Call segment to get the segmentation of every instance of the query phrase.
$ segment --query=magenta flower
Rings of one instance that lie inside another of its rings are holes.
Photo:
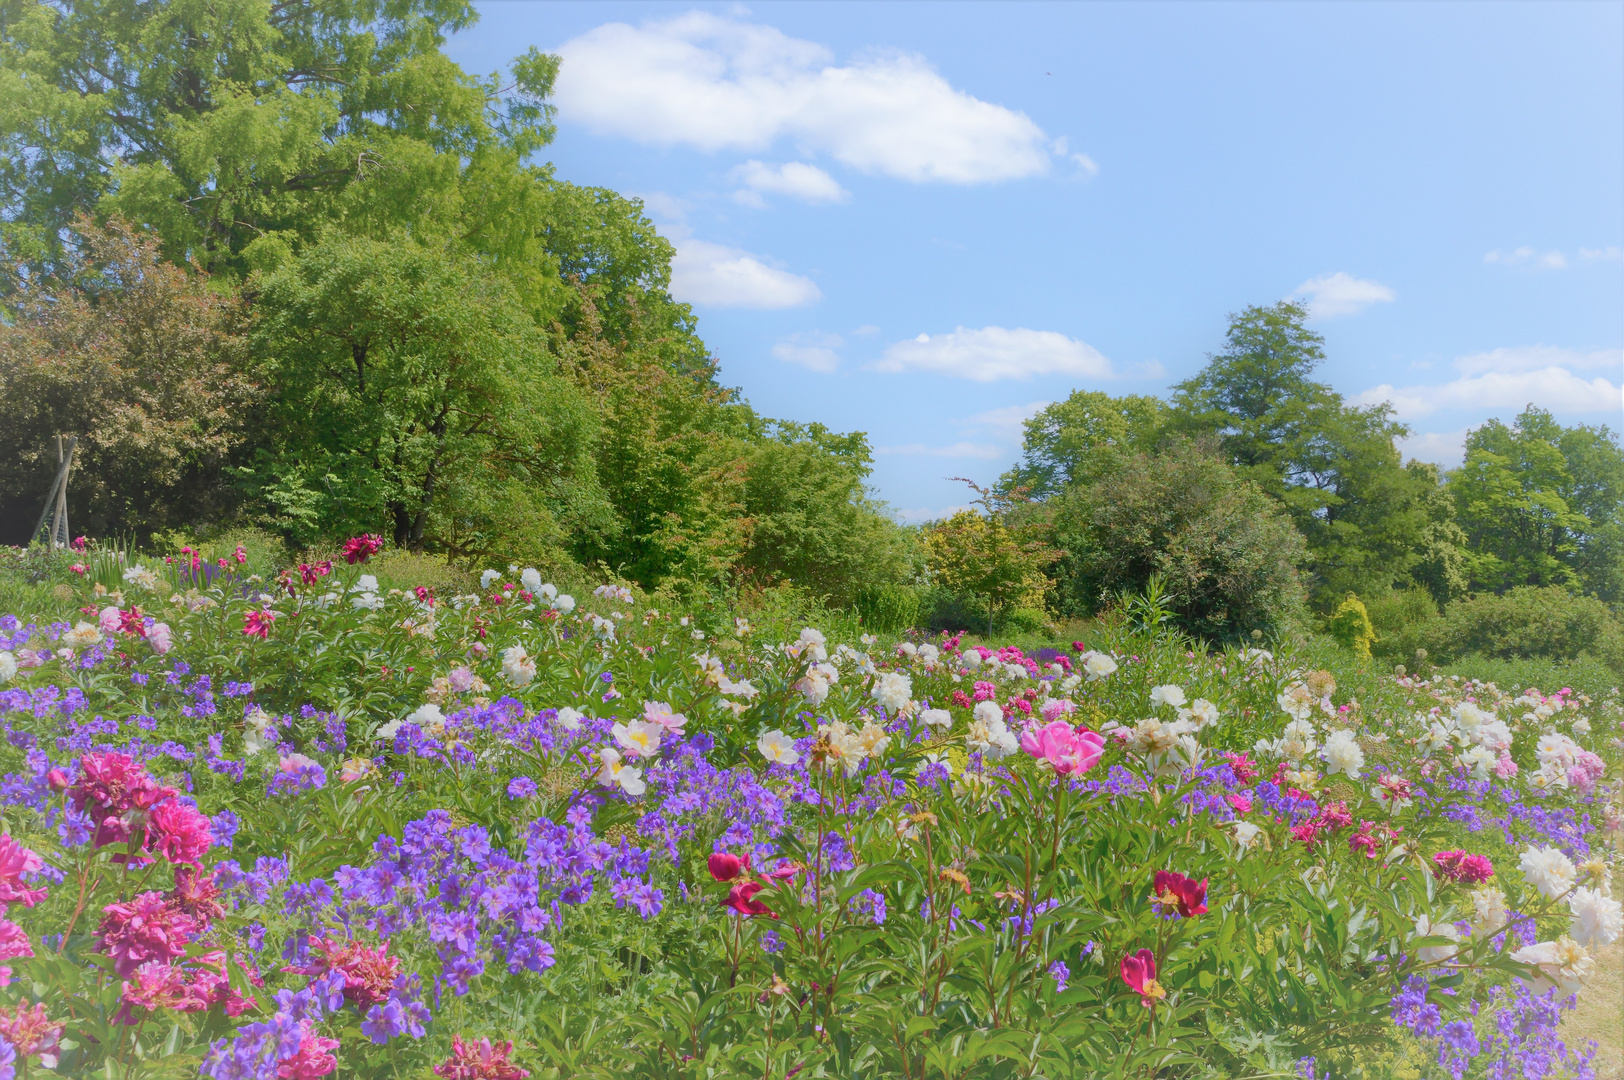
[[[1043,726],[1030,728],[1021,736],[1020,745],[1027,754],[1050,763],[1059,775],[1088,772],[1099,760],[1103,751],[1104,741],[1102,735],[1087,729],[1075,730],[1064,721],[1056,719]]]
[[[1451,850],[1437,853],[1433,857],[1435,876],[1441,879],[1466,884],[1476,884],[1487,880],[1495,874],[1491,860],[1483,855],[1469,854],[1463,850]]]
[[[366,562],[370,556],[379,553],[383,548],[383,542],[380,536],[373,534],[362,534],[346,541],[342,550],[348,563],[352,565]]]
[[[209,819],[193,807],[170,798],[154,807],[148,816],[146,840],[147,849],[161,854],[172,863],[186,863],[199,867],[199,858],[212,844]]]
[[[246,636],[255,636],[266,639],[277,616],[275,612],[270,610],[248,612],[245,616],[245,621],[242,633]]]

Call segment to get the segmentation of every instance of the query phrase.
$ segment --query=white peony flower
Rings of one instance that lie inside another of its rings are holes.
[[[365,592],[352,597],[352,607],[357,610],[381,610],[385,604],[385,598],[373,592]]]
[[[1089,682],[1096,681],[1109,676],[1117,670],[1118,666],[1115,660],[1107,654],[1091,651],[1085,655],[1082,666]]]
[[[535,678],[537,671],[536,663],[521,645],[513,645],[503,651],[502,673],[511,684],[517,687],[528,685]]]
[[[1475,913],[1473,920],[1474,933],[1480,935],[1500,932],[1507,920],[1507,910],[1505,904],[1505,894],[1498,887],[1486,886],[1472,891],[1469,895],[1474,905]]]
[[[564,707],[557,710],[556,722],[567,731],[578,731],[585,717],[583,713],[571,707]]]
[[[979,722],[988,723],[997,722],[1002,723],[1004,719],[1004,714],[1002,709],[995,701],[978,701],[973,710],[973,719]]]
[[[911,699],[911,679],[907,676],[893,672],[880,675],[875,681],[871,693],[876,702],[889,713],[898,714],[907,708]]]
[[[1458,943],[1461,939],[1461,935],[1454,925],[1448,922],[1433,923],[1428,915],[1422,915],[1415,922],[1415,934],[1419,937],[1442,937]],[[1418,957],[1424,964],[1450,959],[1458,953],[1458,946],[1426,946],[1417,950]]]
[[[1277,696],[1277,703],[1281,709],[1293,717],[1294,721],[1306,721],[1318,701],[1305,683],[1297,682],[1289,686]]]
[[[1186,704],[1187,699],[1184,690],[1176,684],[1164,684],[1153,687],[1150,692],[1150,701],[1153,708],[1165,705],[1176,709]]]
[[[1462,752],[1458,757],[1459,765],[1470,771],[1476,780],[1485,780],[1489,778],[1497,760],[1497,755],[1494,751],[1482,746],[1474,745]]]
[[[351,587],[350,592],[377,592],[379,588],[378,580],[373,574],[363,574],[358,577],[355,585]]]
[[[964,652],[960,659],[965,669],[969,671],[975,671],[981,666],[982,662],[981,654],[976,650],[972,648]]]
[[[1016,736],[1009,730],[1000,710],[993,702],[982,702],[976,708],[976,718],[969,727],[966,734],[966,743],[968,751],[980,753],[985,757],[996,760],[1015,753],[1019,746]],[[991,713],[983,713],[982,706],[992,705]]]
[[[952,714],[946,709],[926,709],[920,715],[920,719],[927,725],[933,728],[940,728],[944,730],[951,728],[953,721]]]
[[[1542,942],[1521,948],[1511,954],[1511,960],[1538,968],[1543,978],[1536,980],[1532,988],[1536,996],[1545,992],[1554,984],[1564,996],[1577,993],[1594,970],[1595,962],[1586,949],[1571,938],[1564,937],[1558,940]]]
[[[1190,706],[1188,710],[1188,718],[1203,728],[1217,722],[1220,718],[1220,711],[1214,703],[1202,698],[1197,698]]]
[[[576,600],[570,594],[560,594],[551,600],[551,607],[563,615],[568,615],[576,608]]]
[[[599,782],[606,786],[619,786],[626,794],[634,796],[643,794],[647,788],[640,769],[625,764],[620,753],[613,748],[605,747],[598,751],[601,765],[598,775]]]
[[[1530,846],[1521,856],[1519,868],[1530,883],[1549,899],[1554,899],[1572,889],[1576,876],[1576,868],[1570,859],[1556,848],[1549,846],[1538,848]]]
[[[1619,902],[1596,889],[1581,887],[1574,892],[1569,901],[1573,921],[1570,932],[1573,939],[1587,948],[1606,946],[1617,940],[1624,928],[1624,909]]]
[[[1294,763],[1300,762],[1314,752],[1317,747],[1316,730],[1312,724],[1305,719],[1296,719],[1287,725],[1280,740],[1275,744],[1274,751],[1284,758]]]
[[[1233,827],[1235,838],[1239,847],[1244,851],[1250,850],[1257,842],[1257,838],[1261,832],[1260,827],[1248,821],[1238,820],[1233,823]]]
[[[659,753],[661,740],[666,729],[661,725],[638,719],[625,723],[617,723],[613,725],[611,731],[616,743],[638,757],[647,758],[654,757]]]
[[[18,669],[18,664],[15,656],[9,651],[0,650],[0,684],[7,683],[16,676]]]
[[[482,590],[489,591],[493,585],[501,576],[499,571],[491,569],[486,569],[481,573],[480,580],[480,585]]]
[[[280,739],[275,730],[273,719],[261,708],[255,706],[246,711],[244,739],[245,756],[253,756],[266,749],[273,748],[279,744]],[[393,725],[397,730],[401,721],[393,721]],[[394,731],[390,731],[387,736],[381,737],[392,738]]]
[[[72,629],[64,633],[60,639],[63,645],[71,649],[86,648],[93,646],[101,642],[103,633],[97,625],[80,619]]]
[[[793,766],[800,758],[794,747],[794,740],[790,739],[783,731],[775,729],[762,734],[757,741],[758,750],[768,762]]]
[[[1328,774],[1344,773],[1350,779],[1357,780],[1365,763],[1365,755],[1352,731],[1345,729],[1338,729],[1328,736],[1321,751],[1321,758],[1325,761]]]
[[[520,582],[523,589],[533,595],[540,594],[543,584],[540,573],[534,568],[527,567],[520,573]]]

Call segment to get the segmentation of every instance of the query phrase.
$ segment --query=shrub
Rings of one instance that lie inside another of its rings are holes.
[[[1176,442],[1160,453],[1124,454],[1097,478],[1054,501],[1057,540],[1066,553],[1059,576],[1068,613],[1092,614],[1110,594],[1143,592],[1153,573],[1164,577],[1177,623],[1185,630],[1207,637],[1234,637],[1254,629],[1277,631],[1298,618],[1303,608],[1303,589],[1295,569],[1305,556],[1305,543],[1275,502],[1199,443]]]
[[[915,624],[921,608],[920,595],[913,587],[897,584],[867,586],[856,591],[855,606],[864,626],[869,632],[884,633],[897,633]]]
[[[1327,624],[1327,628],[1332,637],[1363,659],[1371,659],[1371,646],[1377,637],[1365,606],[1356,596],[1350,594],[1345,598]]]

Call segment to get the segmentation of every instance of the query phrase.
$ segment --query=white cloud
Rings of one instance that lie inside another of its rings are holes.
[[[1461,357],[1453,363],[1461,377],[1447,383],[1399,388],[1384,383],[1353,398],[1355,404],[1391,403],[1400,420],[1419,418],[1446,409],[1471,409],[1477,411],[1519,409],[1531,403],[1561,413],[1618,412],[1624,402],[1619,385],[1600,375],[1588,380],[1575,371],[1601,370],[1616,378],[1624,371],[1624,350],[1582,352],[1545,346],[1500,349]]]
[[[1401,454],[1406,457],[1436,464],[1445,469],[1456,468],[1464,460],[1464,441],[1469,429],[1463,428],[1453,432],[1436,432],[1420,433],[1408,438],[1397,440],[1396,445]]]
[[[1494,250],[1484,256],[1485,263],[1513,266],[1530,266],[1536,269],[1561,269],[1568,265],[1567,258],[1559,251],[1540,252],[1530,247],[1524,246],[1505,252]]]
[[[1377,282],[1355,278],[1343,271],[1312,278],[1300,285],[1291,295],[1306,299],[1310,317],[1323,319],[1356,314],[1372,304],[1379,302],[1392,302],[1395,298],[1394,290]]]
[[[810,153],[825,153],[849,167],[914,182],[986,183],[1042,174],[1051,166],[1048,137],[1028,116],[956,90],[919,55],[874,51],[840,67],[822,45],[788,36],[774,28],[696,11],[638,26],[609,22],[563,44],[556,96],[562,120],[648,143],[758,152],[785,138]]]
[[[821,293],[816,284],[808,278],[769,266],[758,258],[742,250],[690,238],[673,238],[675,254],[672,260],[671,295],[679,301],[700,306],[775,309],[803,306],[821,299]]]
[[[917,443],[888,447],[879,447],[874,450],[876,455],[895,456],[907,456],[916,455],[957,458],[997,458],[1005,455],[1008,451],[1003,447],[991,444],[960,441],[949,446],[933,447]]]
[[[730,175],[734,182],[742,184],[743,189],[735,193],[735,199],[749,205],[758,206],[762,204],[760,193],[782,194],[811,203],[836,203],[848,201],[851,195],[829,174],[816,166],[800,162],[790,162],[776,167],[757,160],[751,160],[733,169]]]
[[[902,509],[896,511],[897,518],[905,524],[914,524],[945,519],[958,512],[971,509],[968,505],[953,505],[937,509],[922,508]]]
[[[951,333],[932,336],[922,333],[913,339],[889,345],[874,368],[883,372],[922,372],[989,382],[1005,378],[1026,379],[1034,376],[1063,375],[1108,378],[1114,374],[1109,360],[1085,343],[1056,332],[992,326],[976,329],[960,327]]]
[[[1022,405],[1011,405],[988,410],[952,422],[963,430],[985,430],[1008,442],[1020,443],[1024,436],[1024,422],[1052,403],[1048,401],[1037,401]]]
[[[1553,367],[1584,371],[1618,372],[1624,365],[1624,353],[1619,350],[1599,350],[1584,352],[1551,346],[1537,345],[1494,349],[1488,352],[1466,355],[1455,360],[1453,366],[1463,374],[1472,375],[1493,372],[1507,374],[1533,371]]]
[[[1616,261],[1624,261],[1624,249],[1617,246],[1608,246],[1600,249],[1579,248],[1579,255],[1581,259],[1589,261],[1597,260]]]

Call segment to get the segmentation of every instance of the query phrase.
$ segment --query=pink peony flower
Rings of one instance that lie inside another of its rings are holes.
[[[183,913],[196,924],[200,932],[206,929],[213,920],[223,916],[225,910],[216,898],[221,894],[215,882],[213,869],[205,873],[198,868],[182,864],[174,867],[175,887],[166,897],[167,904]]]
[[[1175,908],[1182,917],[1191,918],[1207,912],[1206,898],[1208,878],[1197,882],[1179,873],[1167,871],[1156,871],[1153,884],[1153,898],[1167,908]]]
[[[266,640],[270,630],[277,616],[275,612],[268,610],[252,611],[246,614],[243,628],[241,632],[245,636],[256,636]]]
[[[57,1064],[59,1041],[66,1023],[49,1021],[44,1003],[36,1003],[32,1008],[19,1002],[10,1013],[0,1008],[0,1034],[14,1049],[18,1058],[25,1060],[37,1056],[42,1066],[53,1070]]]
[[[1047,700],[1042,707],[1041,713],[1045,721],[1053,721],[1073,711],[1075,707],[1069,699]]]
[[[97,826],[93,841],[96,847],[128,841],[132,835],[131,826],[144,820],[145,813],[162,801],[175,797],[176,789],[159,785],[129,756],[114,751],[81,756],[81,777],[68,793],[68,804],[88,817]]]
[[[1451,850],[1437,853],[1433,857],[1435,876],[1441,879],[1466,884],[1477,884],[1487,880],[1494,875],[1492,861],[1483,855],[1469,854],[1462,850]]]
[[[27,958],[34,956],[31,944],[24,930],[18,925],[8,920],[0,920],[0,959]]]
[[[101,949],[113,958],[115,971],[123,978],[130,978],[142,964],[152,960],[168,961],[184,955],[187,942],[199,929],[190,917],[168,904],[162,894],[150,890],[125,903],[110,904],[103,909],[104,917],[97,931]]]
[[[668,702],[650,701],[644,704],[643,718],[646,723],[659,725],[678,735],[682,735],[687,719],[683,714],[674,712]]]
[[[209,818],[192,807],[172,798],[156,805],[149,814],[146,827],[146,849],[162,855],[172,863],[186,863],[196,866],[200,865],[199,860],[212,844]]]
[[[102,609],[99,614],[98,621],[99,628],[105,633],[111,635],[118,631],[122,622],[122,613],[116,605],[111,605]]]
[[[46,897],[48,891],[43,888],[29,888],[22,878],[38,873],[45,866],[39,855],[15,841],[10,835],[0,836],[0,902],[7,905],[20,901],[24,907],[32,907]]]
[[[1494,772],[1498,779],[1509,779],[1515,777],[1519,771],[1519,767],[1509,755],[1503,753],[1495,763]]]
[[[280,1080],[313,1080],[336,1071],[337,1062],[331,1052],[340,1046],[339,1040],[323,1037],[315,1034],[311,1019],[300,1020],[301,1041],[298,1051],[290,1057],[281,1059],[278,1064],[277,1073]]]
[[[379,552],[383,549],[383,542],[380,536],[373,534],[365,534],[348,539],[345,543],[343,549],[344,556],[349,564],[364,563],[370,556]]]
[[[1055,720],[1042,727],[1030,727],[1021,737],[1020,746],[1030,756],[1049,762],[1060,776],[1086,772],[1097,763],[1103,752],[1103,736],[1087,729],[1075,730],[1063,720]]]
[[[1568,779],[1570,786],[1588,795],[1594,788],[1596,783],[1606,773],[1606,765],[1600,757],[1592,752],[1582,750],[1578,753],[1576,761],[1568,770]]]
[[[343,994],[362,1011],[387,999],[400,969],[400,959],[387,955],[388,942],[370,948],[354,941],[340,941],[312,935],[308,941],[313,955],[308,963],[300,967],[288,967],[285,971],[319,978],[332,971],[342,972],[345,981]]]
[[[493,1043],[488,1039],[465,1043],[458,1034],[453,1040],[453,1054],[443,1063],[433,1067],[433,1072],[446,1080],[523,1080],[530,1075],[528,1071],[513,1065],[509,1059],[513,1051],[512,1042]]]
[[[166,654],[172,647],[172,630],[165,622],[157,622],[147,630],[146,639],[155,652],[160,655]]]
[[[1155,1002],[1166,997],[1166,992],[1157,981],[1157,969],[1154,955],[1150,949],[1143,948],[1124,957],[1120,963],[1120,974],[1127,986],[1140,995],[1142,1004],[1152,1008]]]

